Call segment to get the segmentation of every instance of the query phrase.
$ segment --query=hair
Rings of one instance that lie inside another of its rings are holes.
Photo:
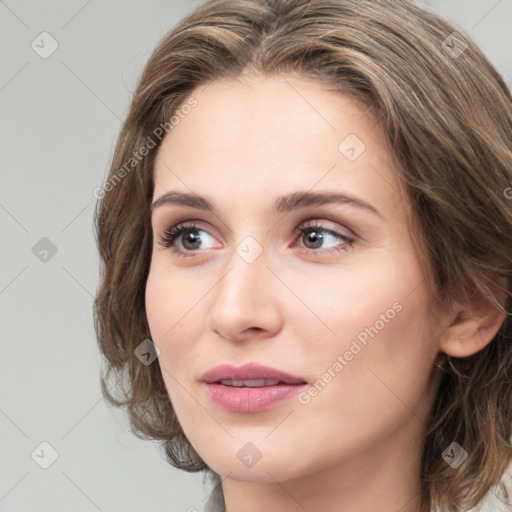
[[[117,141],[107,184],[100,194],[94,219],[101,264],[100,281],[94,303],[94,322],[98,343],[107,369],[100,377],[103,393],[109,404],[127,408],[133,433],[140,438],[159,440],[170,465],[191,472],[205,471],[208,476],[215,475],[188,441],[175,415],[158,364],[142,365],[133,351],[150,335],[145,308],[145,287],[151,259],[152,241],[150,206],[154,189],[153,165],[160,142],[156,128],[169,125],[170,114],[178,112],[195,88],[211,81],[253,75],[267,77],[288,74],[314,79],[364,105],[381,121],[408,212],[407,221],[420,264],[425,274],[433,311],[453,309],[454,300],[466,305],[476,293],[506,317],[491,342],[471,357],[449,358],[430,414],[421,453],[421,509],[438,508],[458,512],[475,506],[498,484],[507,499],[509,495],[501,479],[512,457],[512,324],[510,311],[512,286],[512,98],[505,82],[470,37],[449,21],[406,0],[210,0],[197,7],[161,40],[145,66]],[[468,458],[455,470],[440,455],[455,440],[468,452]]]

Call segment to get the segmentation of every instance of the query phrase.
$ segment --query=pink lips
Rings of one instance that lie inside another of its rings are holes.
[[[288,399],[300,392],[307,384],[304,379],[276,369],[254,363],[250,363],[238,368],[230,365],[220,365],[205,373],[201,379],[206,385],[209,396],[219,407],[230,412],[253,413],[261,412],[272,407],[281,401]],[[221,384],[219,380],[256,380],[259,379],[267,379],[278,380],[279,384],[259,387],[235,387]]]

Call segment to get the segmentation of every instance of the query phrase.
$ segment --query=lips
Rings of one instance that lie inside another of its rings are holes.
[[[291,385],[297,385],[306,383],[305,379],[274,368],[254,363],[249,363],[240,367],[236,367],[231,365],[225,364],[218,366],[208,371],[201,377],[201,381],[209,384],[216,383],[223,381],[234,381],[239,385],[241,381],[253,381],[265,379],[272,381],[278,381],[278,385],[284,384]]]
[[[205,385],[205,389],[210,399],[220,408],[233,413],[261,413],[275,407],[298,394],[307,384],[306,380],[302,378],[277,369],[255,363],[249,363],[240,367],[229,365],[220,365],[205,373],[201,379]]]

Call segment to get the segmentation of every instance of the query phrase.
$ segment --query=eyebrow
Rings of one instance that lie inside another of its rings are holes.
[[[278,197],[275,203],[274,209],[278,213],[285,213],[310,206],[315,206],[331,204],[344,204],[368,211],[382,218],[384,218],[380,212],[373,206],[369,203],[359,198],[345,193],[337,192],[319,192],[300,191]],[[164,194],[152,203],[150,209],[152,214],[155,209],[163,205],[172,204],[186,206],[214,213],[216,213],[216,209],[210,201],[204,197],[198,195],[182,192],[172,191]]]

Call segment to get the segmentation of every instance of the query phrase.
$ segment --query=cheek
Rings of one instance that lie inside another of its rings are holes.
[[[170,268],[162,261],[165,257],[160,256],[152,264],[146,283],[145,294],[146,313],[154,342],[160,341],[165,348],[175,338],[177,332],[185,330],[183,326],[189,324],[197,314],[195,306],[205,292],[200,286],[196,286],[193,277],[184,275]]]
[[[426,324],[428,302],[422,273],[415,258],[396,247],[396,251],[386,250],[378,251],[364,259],[354,257],[353,263],[347,259],[347,264],[336,269],[317,270],[315,275],[307,279],[299,279],[292,273],[284,276],[284,280],[293,284],[293,291],[302,301],[290,299],[289,304],[283,304],[288,326],[294,333],[293,338],[308,344],[317,360],[325,362],[325,355],[331,357],[350,349],[352,341],[357,339],[363,347],[369,347],[373,340],[388,340],[378,342],[378,347],[387,348],[388,353],[398,349],[402,344],[406,347],[412,345],[406,340],[412,332],[421,333]]]
[[[332,422],[348,437],[358,437],[360,441],[371,438],[371,432],[389,433],[414,413],[421,415],[424,409],[435,346],[431,337],[428,296],[422,274],[414,259],[399,258],[380,263],[378,272],[372,270],[355,272],[350,276],[345,276],[337,282],[325,282],[324,293],[316,296],[310,293],[312,309],[323,313],[322,319],[336,334],[330,333],[323,343],[316,344],[312,366],[315,370],[315,390],[309,404],[304,407],[315,411],[315,416],[326,422]],[[320,323],[316,322],[312,330],[319,328]]]
[[[201,310],[201,292],[200,287],[194,287],[189,279],[180,279],[179,273],[171,273],[169,269],[160,271],[154,266],[148,277],[145,290],[146,312],[152,340],[161,351],[158,360],[162,370],[162,374],[170,396],[173,397],[178,382],[188,382],[192,379],[197,377],[195,370],[197,363],[197,341],[201,337],[203,322],[198,320]]]

